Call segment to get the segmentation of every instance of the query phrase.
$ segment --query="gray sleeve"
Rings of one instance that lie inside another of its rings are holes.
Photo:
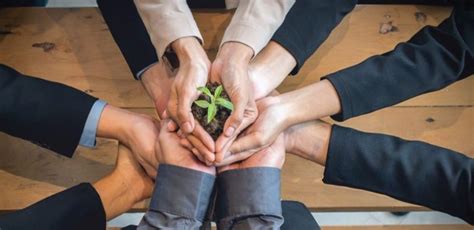
[[[214,185],[215,180],[215,176],[198,171],[177,166],[163,164],[159,166],[154,189],[149,209],[141,221],[137,229],[141,230],[152,229],[199,229],[203,224],[204,219],[206,215]]]
[[[280,172],[279,168],[261,167],[251,168],[226,171],[218,175],[217,182],[217,199],[215,208],[216,220],[218,229],[246,229],[279,229],[283,223],[283,219],[280,196]]]

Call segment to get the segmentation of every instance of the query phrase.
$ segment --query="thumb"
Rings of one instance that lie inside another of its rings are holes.
[[[258,132],[254,132],[254,133],[249,134],[242,137],[238,139],[230,146],[229,151],[233,154],[250,151],[254,152],[264,148],[266,143],[265,139],[262,135],[262,134]]]

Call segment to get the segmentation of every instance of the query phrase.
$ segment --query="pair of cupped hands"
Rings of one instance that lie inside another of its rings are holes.
[[[253,55],[253,50],[244,44],[235,42],[228,42],[222,45],[213,63],[210,62],[203,48],[196,38],[191,37],[178,40],[172,43],[172,48],[179,60],[179,67],[174,71],[165,59],[159,63],[161,70],[160,74],[169,76],[160,80],[172,82],[168,93],[162,91],[161,95],[166,94],[170,97],[154,100],[158,111],[164,111],[159,127],[158,144],[155,151],[159,162],[181,166],[214,174],[218,165],[220,171],[246,167],[274,167],[281,168],[284,162],[285,148],[283,132],[285,128],[274,124],[281,121],[275,111],[270,111],[273,104],[278,104],[275,97],[266,97],[276,86],[261,87],[264,81],[249,77],[249,65]],[[191,111],[191,106],[200,94],[198,87],[205,86],[207,82],[215,82],[222,84],[234,106],[232,113],[225,123],[222,133],[215,142],[194,117]],[[150,86],[145,84],[148,92],[153,91]],[[162,87],[159,82],[154,87]]]

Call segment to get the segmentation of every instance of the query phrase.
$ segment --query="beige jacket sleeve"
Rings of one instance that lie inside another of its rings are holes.
[[[249,46],[253,49],[255,55],[259,53],[264,48],[280,25],[282,24],[286,15],[296,1],[294,0],[240,0],[234,15],[224,34],[221,45],[226,42],[233,41],[240,42]],[[236,1],[228,0],[226,2],[229,9],[229,3]]]
[[[136,6],[148,32],[160,60],[167,48],[171,43],[179,38],[193,36],[199,39],[201,43],[203,39],[199,31],[198,27],[188,6],[185,0],[134,0]]]

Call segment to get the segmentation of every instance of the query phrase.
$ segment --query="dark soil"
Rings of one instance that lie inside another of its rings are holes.
[[[207,120],[207,109],[201,108],[193,103],[192,108],[192,112],[195,119],[198,120],[202,127],[209,133],[211,137],[215,140],[220,136],[223,131],[224,124],[231,113],[231,111],[221,106],[217,105],[217,112],[215,117],[208,125]],[[209,83],[205,86],[207,86],[211,93],[214,94],[215,89],[220,85],[216,83]],[[210,101],[210,99],[207,95],[201,94],[197,100],[203,100]],[[222,97],[230,101],[229,97],[225,91],[221,92],[221,97]]]

